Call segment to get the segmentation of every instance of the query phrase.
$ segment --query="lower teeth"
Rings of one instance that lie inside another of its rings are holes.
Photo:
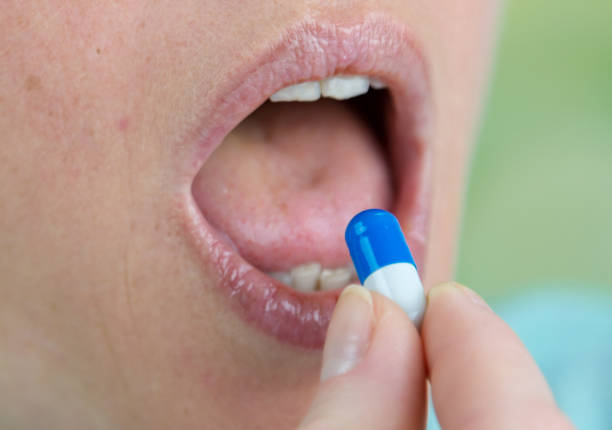
[[[356,274],[352,264],[346,267],[335,268],[335,269],[322,268],[321,264],[314,262],[294,267],[290,272],[274,272],[268,274],[273,278],[296,290],[307,293],[318,291],[327,291],[345,287],[347,285],[357,280]]]

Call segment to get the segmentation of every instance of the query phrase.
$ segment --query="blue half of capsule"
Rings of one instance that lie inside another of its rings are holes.
[[[389,212],[381,209],[369,209],[356,214],[348,224],[345,234],[345,239],[358,276],[362,284],[372,273],[381,268],[396,263],[408,263],[416,266],[397,218]]]

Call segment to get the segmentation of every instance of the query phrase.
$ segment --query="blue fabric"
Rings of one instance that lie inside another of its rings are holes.
[[[362,285],[370,274],[382,267],[396,263],[410,263],[416,267],[414,260],[409,249],[397,218],[389,212],[379,209],[368,209],[354,216],[348,225],[345,234],[345,238],[351,257]]]
[[[516,332],[534,357],[550,386],[560,407],[580,430],[612,429],[612,296],[598,295],[583,292],[588,290],[582,287],[568,289],[540,288],[540,292],[529,293],[507,303],[493,304],[493,308]],[[440,429],[430,401],[428,430]]]

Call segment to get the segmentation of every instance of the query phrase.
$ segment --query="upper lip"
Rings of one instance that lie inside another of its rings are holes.
[[[179,192],[182,220],[208,273],[216,278],[212,283],[219,285],[235,309],[250,322],[281,340],[305,347],[318,348],[322,346],[327,326],[338,295],[337,291],[307,295],[290,289],[265,275],[245,261],[219,233],[208,224],[193,197],[189,186],[208,157],[234,127],[279,89],[297,82],[316,80],[338,74],[358,74],[381,78],[389,87],[393,108],[389,134],[396,186],[396,201],[394,210],[402,222],[410,246],[418,264],[422,265],[426,240],[429,198],[430,147],[426,144],[431,129],[429,85],[426,63],[416,41],[406,27],[391,20],[388,16],[375,15],[367,17],[357,24],[346,26],[329,23],[307,21],[290,28],[281,40],[250,62],[245,62],[228,83],[227,88],[221,88],[211,105],[215,110],[206,113],[188,142],[192,151],[186,166],[181,166],[185,179],[184,188]]]

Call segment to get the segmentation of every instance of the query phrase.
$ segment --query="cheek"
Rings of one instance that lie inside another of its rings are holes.
[[[176,212],[168,198],[173,178],[161,177],[169,171],[168,143],[198,101],[187,94],[206,94],[205,88],[223,68],[214,65],[215,50],[222,42],[211,43],[208,34],[193,44],[202,31],[190,30],[187,18],[174,16],[191,12],[188,5],[152,11],[137,2],[82,5],[80,3],[36,5],[36,12],[23,5],[8,9],[0,17],[0,26],[10,37],[0,38],[1,68],[9,73],[0,73],[0,157],[7,169],[0,169],[0,186],[10,198],[11,211],[0,211],[0,226],[12,226],[1,231],[12,247],[9,275],[3,275],[3,284],[18,286],[25,302],[38,303],[52,297],[67,326],[46,333],[74,357],[80,357],[74,347],[97,352],[82,367],[89,378],[110,381],[93,389],[105,404],[128,394],[116,385],[115,368],[125,369],[132,385],[143,390],[158,384],[149,395],[151,416],[162,419],[166,412],[155,403],[159,387],[178,397],[185,394],[194,418],[206,407],[209,413],[239,422],[247,412],[235,412],[235,404],[252,405],[249,414],[263,423],[273,418],[284,429],[304,412],[294,405],[307,405],[317,381],[319,358],[313,354],[302,360],[303,352],[278,353],[278,362],[256,360],[264,341],[254,335],[252,344],[235,338],[236,332],[251,332],[231,329],[235,319],[221,310],[227,307],[208,298],[202,284],[212,280],[198,272],[182,237],[177,237]],[[193,76],[203,78],[194,91]],[[197,51],[208,44],[209,56]],[[196,20],[198,26],[206,27],[206,20]],[[161,25],[178,27],[161,31]]]
[[[431,17],[431,25],[427,30],[430,36],[425,39],[431,44],[429,51],[432,55],[432,87],[437,101],[436,126],[437,134],[434,140],[435,163],[434,170],[434,187],[430,242],[428,250],[426,281],[427,287],[453,277],[456,246],[468,164],[472,143],[476,136],[482,100],[487,84],[500,4],[496,1],[474,0],[463,2],[453,2],[449,0],[440,0],[437,8],[446,12]]]
[[[95,251],[101,255],[115,245],[107,244],[111,232],[123,229],[125,224],[109,222],[124,212],[127,131],[129,126],[124,109],[133,93],[125,89],[131,78],[125,59],[129,50],[118,42],[122,23],[119,19],[113,24],[105,10],[84,10],[79,3],[45,2],[36,6],[25,3],[6,5],[0,18],[0,26],[8,37],[0,38],[1,68],[8,73],[0,73],[0,134],[2,138],[1,157],[8,168],[0,173],[4,185],[10,192],[12,216],[13,232],[31,257],[38,252],[48,254],[44,265],[56,264],[58,273],[66,267],[73,274],[79,270],[79,264],[72,264],[82,256],[84,238],[99,241]],[[115,55],[111,60],[107,55],[110,48]],[[16,234],[20,227],[23,234]]]

